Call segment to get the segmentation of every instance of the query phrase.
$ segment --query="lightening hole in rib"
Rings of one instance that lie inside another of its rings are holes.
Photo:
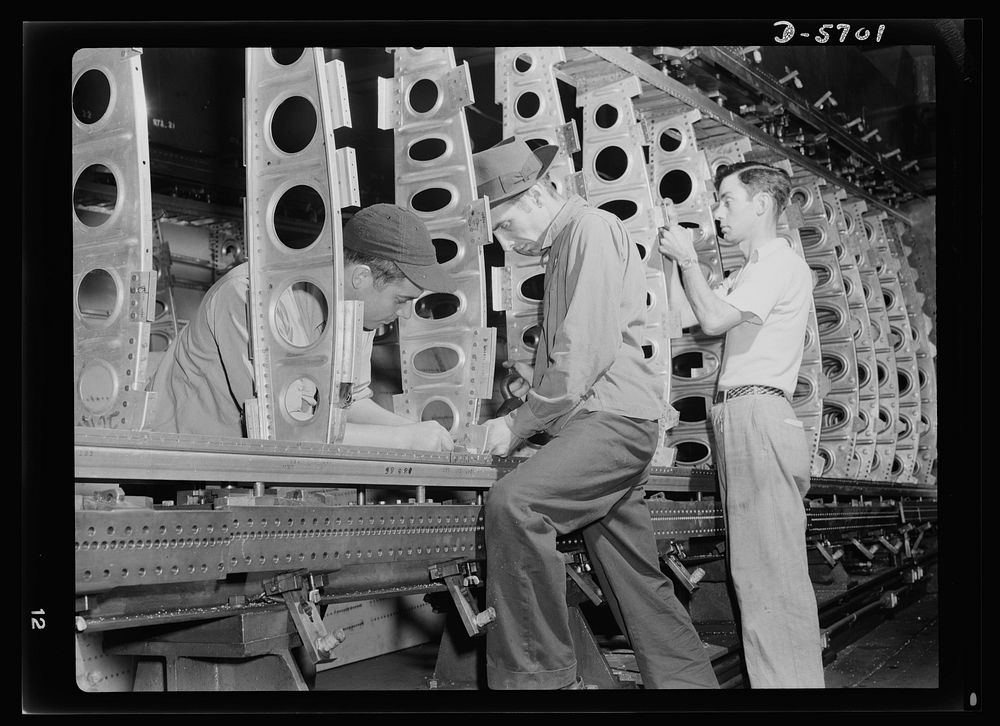
[[[817,327],[821,338],[836,332],[842,328],[845,322],[844,314],[839,308],[817,303],[815,307],[817,322]]]
[[[437,421],[441,426],[450,431],[456,420],[455,410],[446,401],[440,400],[432,400],[424,408],[421,414],[421,421]]]
[[[516,111],[519,116],[524,119],[529,119],[535,116],[539,111],[541,107],[541,102],[539,97],[536,93],[528,91],[522,94],[516,99]]]
[[[520,293],[525,299],[542,302],[544,296],[545,278],[544,273],[539,273],[522,282],[520,289]]]
[[[659,136],[659,144],[661,149],[666,152],[674,152],[679,150],[684,140],[684,136],[680,129],[674,127],[670,127],[664,131]]]
[[[913,383],[912,377],[904,370],[897,368],[898,395],[903,396],[909,394],[912,389]]]
[[[426,113],[432,110],[437,103],[439,95],[438,86],[431,80],[425,78],[418,81],[409,89],[408,100],[411,109],[417,113]]]
[[[78,289],[77,302],[80,315],[85,321],[106,322],[111,319],[119,305],[118,296],[118,286],[115,279],[107,270],[99,268],[90,271],[83,278]]]
[[[411,200],[411,204],[413,209],[419,212],[430,213],[437,212],[448,206],[452,201],[453,197],[452,192],[447,189],[439,187],[433,187],[421,191],[414,195]]]
[[[271,136],[276,146],[286,154],[295,154],[306,148],[315,135],[317,124],[317,115],[312,103],[307,99],[301,96],[293,96],[284,100],[275,110],[271,123]]]
[[[287,344],[294,347],[307,347],[319,340],[326,325],[328,317],[328,306],[326,298],[321,289],[313,283],[305,281],[299,281],[292,284],[279,296],[274,313],[276,331]]]
[[[678,169],[674,169],[664,175],[659,182],[659,196],[662,198],[668,198],[678,205],[684,203],[690,196],[693,190],[693,183],[690,175],[685,171]]]
[[[793,405],[808,400],[812,396],[815,389],[813,383],[808,379],[800,376],[797,381],[795,389],[793,393]]]
[[[719,362],[716,356],[699,351],[690,351],[674,356],[672,360],[672,372],[675,377],[686,379],[696,380],[709,376],[718,369]]]
[[[304,422],[311,420],[314,416],[319,404],[320,397],[316,383],[310,378],[303,376],[292,381],[284,391],[283,402],[285,413],[295,421]]]
[[[432,137],[423,139],[414,143],[410,146],[408,154],[411,159],[415,161],[432,161],[444,155],[447,150],[447,144],[446,140],[438,137]]]
[[[833,274],[831,269],[827,266],[819,263],[810,264],[810,269],[814,272],[816,279],[816,288],[823,287],[831,281]]]
[[[904,468],[902,460],[898,457],[894,457],[891,469],[891,475],[898,475],[903,473]]]
[[[292,250],[302,250],[313,244],[321,233],[325,222],[325,205],[321,196],[313,187],[305,185],[296,185],[283,193],[275,206],[273,222],[276,235],[282,244]]]
[[[881,434],[889,431],[893,423],[891,414],[888,409],[880,406],[878,413],[878,433]]]
[[[679,465],[694,466],[707,462],[710,457],[711,453],[708,447],[703,443],[695,441],[684,441],[676,444],[676,453],[675,460]]]
[[[118,199],[118,186],[114,175],[107,166],[100,164],[94,164],[85,168],[78,177],[74,186],[74,206],[77,217],[82,223],[89,227],[98,227],[106,223],[109,218],[100,212],[105,211],[108,215],[113,211]],[[89,213],[81,207],[96,206],[102,211]],[[110,199],[107,197],[110,189]]]
[[[275,62],[281,65],[290,65],[295,63],[303,54],[304,48],[271,48],[270,53]]]
[[[514,62],[514,67],[517,72],[522,73],[528,72],[533,67],[533,59],[531,55],[527,53],[521,53],[516,58]]]
[[[868,365],[859,361],[858,366],[859,387],[866,387],[870,380],[871,372]]]
[[[679,420],[684,423],[700,423],[707,420],[707,402],[705,396],[689,396],[673,402],[673,406],[677,411],[679,415]]]
[[[91,69],[82,74],[73,89],[72,100],[73,111],[79,121],[85,124],[93,124],[102,119],[109,106],[111,97],[111,88],[108,78],[101,70]]]
[[[832,205],[824,201],[824,213],[826,218],[829,223],[833,223],[836,217],[836,213]]]
[[[798,205],[803,209],[808,208],[811,204],[812,196],[808,190],[801,188],[794,188],[791,193],[791,202]]]
[[[834,462],[834,458],[830,451],[823,447],[818,447],[817,452],[818,456],[822,459],[821,475],[828,473],[833,468]]]
[[[525,330],[522,335],[522,341],[526,347],[532,350],[536,350],[540,341],[541,327],[540,325],[536,324]]]
[[[432,293],[418,299],[414,305],[415,312],[421,318],[431,320],[438,320],[450,317],[460,309],[460,300],[456,295],[449,293]]]
[[[413,366],[418,372],[428,375],[443,374],[455,369],[459,364],[461,359],[459,353],[451,347],[441,346],[436,346],[419,351],[413,358]]]
[[[878,385],[881,387],[888,379],[888,370],[886,365],[881,361],[876,361],[876,370]]]
[[[642,346],[644,358],[648,360],[653,358],[658,353],[658,348],[654,342],[647,340]]]
[[[445,238],[434,238],[432,242],[434,246],[436,258],[439,264],[444,264],[456,258],[458,254],[459,248],[457,242],[451,239]]]
[[[620,220],[625,221],[633,217],[638,212],[638,207],[636,203],[630,200],[622,199],[605,202],[599,206],[599,208],[617,216]]]
[[[842,404],[836,401],[829,399],[824,399],[822,409],[822,424],[823,431],[834,431],[843,427],[849,423],[851,419],[850,411]]]
[[[906,337],[902,331],[898,327],[890,325],[889,337],[891,346],[896,353],[902,351],[905,345]]]
[[[803,226],[798,229],[803,249],[810,249],[822,245],[826,238],[826,234],[822,229],[811,226]]]
[[[844,377],[848,370],[848,364],[845,358],[837,354],[824,354],[822,357],[822,368],[825,375],[832,381],[837,381]]]
[[[913,424],[910,418],[904,415],[900,415],[899,418],[900,425],[896,440],[902,440],[908,438],[913,432]]]
[[[595,124],[602,129],[607,129],[612,127],[617,123],[619,116],[619,112],[616,106],[608,104],[603,104],[596,109],[594,117]]]
[[[604,181],[615,181],[621,178],[627,171],[629,164],[629,158],[625,150],[618,146],[609,146],[602,149],[596,156],[594,164],[596,175]]]

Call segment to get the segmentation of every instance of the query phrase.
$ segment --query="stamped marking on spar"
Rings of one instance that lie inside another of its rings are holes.
[[[828,30],[835,28],[840,33],[837,42],[844,43],[851,34],[851,24],[842,23],[838,24],[828,23],[819,25],[817,33],[813,38],[817,43],[824,44],[831,40],[831,36]],[[788,43],[796,34],[795,25],[788,21],[781,20],[774,22],[774,26],[785,26],[781,36],[775,36],[774,40],[779,43]],[[858,27],[853,34],[853,38],[859,41],[868,40],[871,36],[871,31],[865,27]],[[885,24],[879,24],[874,40],[879,43],[885,30]],[[811,38],[811,31],[798,33],[799,37]]]

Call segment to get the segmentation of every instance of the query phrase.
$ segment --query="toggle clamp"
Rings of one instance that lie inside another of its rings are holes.
[[[441,581],[445,584],[455,603],[461,619],[470,637],[481,634],[489,623],[495,621],[496,612],[491,606],[478,613],[475,602],[468,588],[481,583],[478,574],[478,566],[475,561],[461,560],[454,560],[448,562],[432,565],[428,569],[431,581]]]
[[[339,629],[332,634],[327,631],[317,606],[321,598],[319,590],[327,584],[327,575],[316,576],[304,569],[282,574],[263,581],[266,596],[281,596],[285,601],[309,659],[314,663],[335,660],[331,652],[346,639],[344,631]]]

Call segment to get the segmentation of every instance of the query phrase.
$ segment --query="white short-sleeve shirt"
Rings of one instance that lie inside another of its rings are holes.
[[[734,280],[729,291],[722,298],[744,314],[744,321],[727,332],[718,387],[721,391],[744,385],[764,385],[779,388],[790,397],[794,392],[803,353],[806,329],[812,302],[813,278],[807,263],[793,251],[785,239],[777,238],[756,250]]]

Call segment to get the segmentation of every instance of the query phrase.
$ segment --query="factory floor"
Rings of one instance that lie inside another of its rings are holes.
[[[839,651],[825,669],[826,688],[901,689],[936,689],[939,684],[939,614],[937,589],[933,588],[917,601],[904,607]],[[317,676],[315,686],[316,691],[357,690],[429,690],[437,656],[438,643],[428,643],[418,646],[321,672]],[[710,643],[727,634],[709,626],[715,632],[703,632],[703,638]],[[710,645],[714,655],[723,649],[717,645]]]

